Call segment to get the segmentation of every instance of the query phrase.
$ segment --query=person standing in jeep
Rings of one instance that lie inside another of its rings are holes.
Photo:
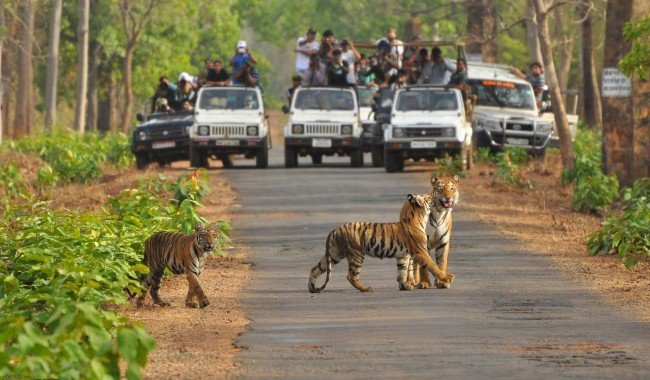
[[[316,29],[312,27],[308,31],[306,35],[298,39],[295,51],[296,53],[296,72],[300,74],[308,69],[310,61],[310,56],[319,52],[320,44],[319,42],[315,40],[316,34]]]
[[[349,66],[347,61],[342,59],[342,53],[340,49],[334,49],[331,54],[332,59],[327,70],[328,78],[328,84],[332,86],[345,87],[349,85],[347,77],[349,72]]]
[[[539,107],[539,103],[541,102],[543,92],[546,85],[545,78],[543,72],[543,68],[540,62],[535,61],[530,64],[529,69],[530,70],[528,74],[524,74],[523,72],[518,69],[514,67],[510,67],[510,72],[519,77],[526,80],[530,83],[533,88],[534,93]]]

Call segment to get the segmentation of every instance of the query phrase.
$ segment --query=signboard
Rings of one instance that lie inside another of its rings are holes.
[[[627,77],[616,68],[603,68],[602,85],[602,97],[631,97],[631,80]]]

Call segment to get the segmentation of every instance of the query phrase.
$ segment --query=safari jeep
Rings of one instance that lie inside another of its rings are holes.
[[[463,163],[463,170],[469,168],[472,163],[472,130],[465,111],[461,92],[457,89],[447,89],[443,87],[429,86],[412,86],[399,89],[396,93],[391,115],[390,124],[384,132],[384,148],[385,168],[387,172],[403,171],[405,160],[412,159],[416,162],[421,159],[430,160],[443,156],[447,153],[453,156],[460,156]]]
[[[526,81],[510,73],[505,66],[490,64],[485,64],[470,62],[468,69],[468,81],[472,94],[477,97],[476,104],[473,109],[473,127],[476,134],[476,147],[488,147],[493,151],[501,150],[505,147],[521,147],[536,155],[544,155],[552,135],[552,122],[540,118],[532,86]]]
[[[195,110],[195,121],[191,129],[190,138],[190,157],[191,165],[195,167],[208,167],[208,158],[214,157],[223,161],[225,167],[230,166],[229,154],[244,154],[247,159],[256,158],[256,167],[265,169],[268,165],[268,151],[270,147],[269,129],[264,111],[263,99],[260,89],[256,87],[204,87],[199,90]]]
[[[161,166],[177,161],[183,160],[187,160],[189,156],[190,145],[189,128],[193,125],[194,117],[193,113],[189,112],[180,112],[176,113],[155,113],[149,116],[145,121],[144,115],[138,114],[138,119],[139,123],[132,135],[131,144],[131,152],[135,155],[137,168],[142,169],[146,168],[150,162],[156,162]]]
[[[313,164],[321,164],[323,155],[350,156],[352,167],[359,167],[363,165],[362,129],[360,125],[358,104],[356,92],[350,88],[324,87],[300,87],[295,90],[290,110],[284,106],[283,111],[290,113],[288,124],[284,127],[285,145],[285,167],[290,168],[298,166],[298,156],[311,156]]]

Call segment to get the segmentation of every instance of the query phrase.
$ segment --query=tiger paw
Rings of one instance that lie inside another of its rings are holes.
[[[211,303],[206,299],[202,299],[204,300],[201,300],[199,304],[200,308],[203,308],[209,305]]]
[[[431,285],[430,283],[426,282],[420,282],[417,286],[418,289],[429,289]]]
[[[185,303],[186,307],[191,308],[196,308],[198,307],[198,303],[195,301],[190,301],[192,302],[187,302]]]
[[[409,291],[414,289],[414,286],[408,283],[400,283],[399,286],[399,290],[404,291]]]

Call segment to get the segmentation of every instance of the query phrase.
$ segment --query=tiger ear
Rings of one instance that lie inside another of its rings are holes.
[[[431,179],[431,184],[433,185],[438,182],[439,182],[439,181],[438,177],[432,176]]]
[[[199,221],[198,220],[195,224],[195,229],[196,231],[200,231],[202,228],[202,223]]]
[[[453,178],[454,183],[457,185],[458,185],[458,184],[460,180],[461,179],[457,176],[459,175],[455,175]]]
[[[408,194],[407,197],[407,201],[411,202],[413,200],[414,196],[412,194]]]

